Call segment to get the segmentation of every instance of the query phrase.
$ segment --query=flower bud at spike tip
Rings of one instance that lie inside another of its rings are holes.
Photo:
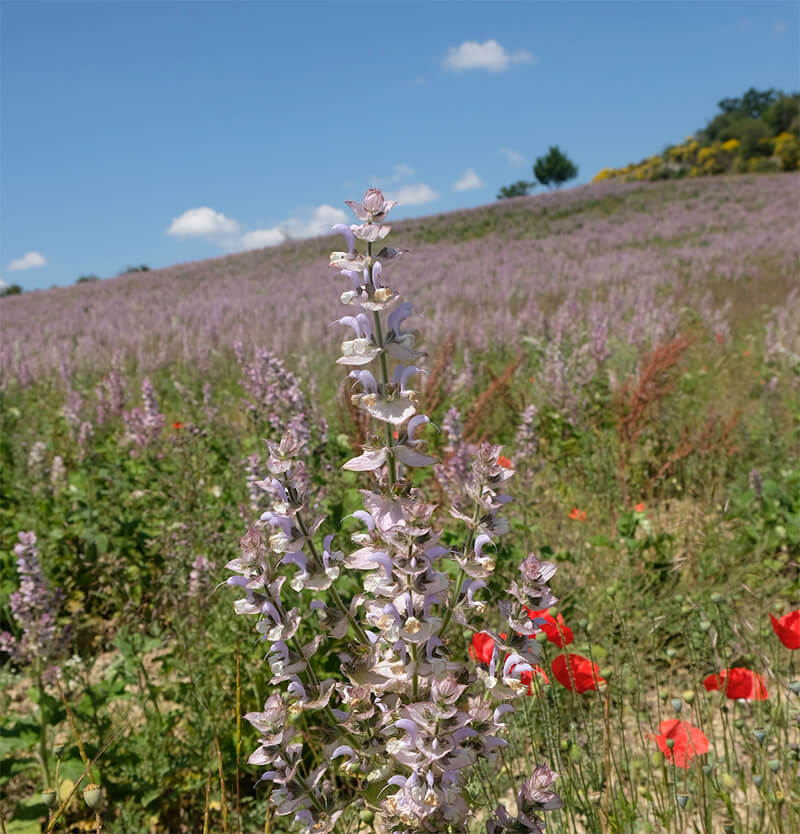
[[[85,788],[83,792],[83,799],[88,807],[93,810],[97,810],[100,808],[102,801],[102,792],[99,785],[92,783]]]

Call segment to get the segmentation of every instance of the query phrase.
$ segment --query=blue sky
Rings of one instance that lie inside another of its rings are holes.
[[[556,143],[579,165],[579,184],[603,168],[641,159],[703,126],[721,98],[740,95],[748,88],[799,89],[798,4],[791,2],[320,2],[2,2],[2,98],[0,279],[29,289],[73,283],[82,273],[110,277],[129,265],[159,267],[275,243],[287,235],[305,237],[346,219],[342,200],[359,198],[367,186],[377,185],[400,202],[393,220],[492,202],[500,185],[532,177],[531,162]]]

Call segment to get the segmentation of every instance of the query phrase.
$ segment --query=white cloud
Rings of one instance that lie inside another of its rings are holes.
[[[438,199],[439,195],[425,183],[420,183],[402,187],[387,194],[387,198],[395,200],[402,206],[407,206],[427,203]]]
[[[45,266],[47,262],[45,257],[41,254],[34,251],[25,253],[22,257],[10,262],[6,267],[7,271],[18,271]]]
[[[522,50],[509,54],[494,38],[482,43],[474,41],[466,41],[459,46],[449,49],[447,57],[443,64],[446,69],[457,71],[472,69],[484,69],[491,72],[501,72],[509,68],[512,64],[529,63],[534,61],[534,56],[529,52]]]
[[[484,183],[472,168],[468,168],[464,173],[453,185],[453,190],[458,191],[463,191],[470,190],[482,187]]]
[[[262,248],[279,244],[287,239],[287,234],[285,230],[277,226],[269,228],[253,230],[242,234],[240,240],[242,250],[246,250]]]
[[[510,164],[515,165],[526,165],[531,163],[521,154],[513,149],[505,148],[500,148],[498,152],[505,157]]]
[[[395,165],[391,175],[382,177],[376,176],[371,176],[370,182],[383,189],[388,185],[399,182],[412,176],[416,173],[414,169],[406,164],[401,163]]]
[[[279,244],[288,239],[298,239],[328,234],[332,225],[347,221],[348,216],[345,211],[323,203],[308,214],[297,217],[291,217],[271,227],[249,230],[244,230],[238,222],[207,207],[191,209],[173,220],[166,233],[174,237],[202,239],[228,252],[235,252],[263,248]]]
[[[297,218],[289,218],[283,225],[291,238],[305,238],[329,234],[333,224],[348,222],[349,215],[343,210],[326,204],[322,204],[314,209],[309,216]]]
[[[173,220],[166,233],[172,236],[188,238],[201,238],[215,242],[238,235],[240,230],[237,222],[207,207],[202,207],[188,210]]]

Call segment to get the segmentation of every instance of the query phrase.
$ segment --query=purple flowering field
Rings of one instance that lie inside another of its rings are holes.
[[[348,198],[354,217],[324,238],[0,299],[0,816],[4,832],[229,832],[523,834],[800,832],[800,211],[800,173],[783,173],[635,183],[613,181],[391,224],[392,203],[377,188]]]

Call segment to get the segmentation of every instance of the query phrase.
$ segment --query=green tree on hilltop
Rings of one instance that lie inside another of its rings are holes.
[[[546,156],[538,157],[533,167],[534,175],[539,182],[549,188],[560,188],[563,183],[576,177],[578,173],[578,167],[556,146],[551,146]]]

